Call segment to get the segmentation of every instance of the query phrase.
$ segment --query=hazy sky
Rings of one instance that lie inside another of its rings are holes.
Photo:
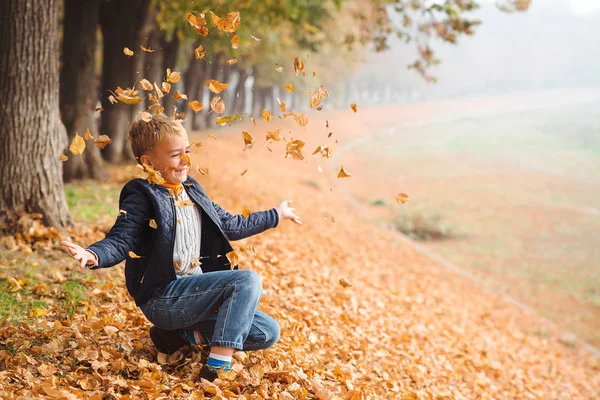
[[[579,14],[597,10],[600,9],[600,0],[570,0],[573,11]]]

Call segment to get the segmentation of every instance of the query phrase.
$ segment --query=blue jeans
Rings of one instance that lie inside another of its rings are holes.
[[[248,270],[228,270],[189,276],[175,280],[158,290],[154,297],[141,306],[142,311],[151,323],[164,330],[175,330],[182,329],[200,331],[208,338],[212,338],[210,346],[232,347],[239,350],[256,350],[270,347],[279,340],[280,326],[272,317],[256,309],[262,294],[262,280],[255,272]]]

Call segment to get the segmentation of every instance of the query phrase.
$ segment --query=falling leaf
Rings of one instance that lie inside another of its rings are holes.
[[[232,33],[236,30],[239,25],[241,20],[240,13],[236,11],[231,12],[227,13],[224,18],[219,18],[214,12],[210,11],[213,22],[217,27],[221,31],[228,33]]]
[[[323,157],[328,158],[330,158],[332,150],[327,146],[325,145],[319,145],[316,149],[312,154],[314,155],[318,153],[320,153]]]
[[[118,103],[118,99],[117,101],[116,99],[113,95],[109,95],[108,98],[111,104],[115,104]]]
[[[72,142],[69,147],[69,150],[72,154],[77,155],[81,155],[85,149],[86,145],[85,142],[81,136],[77,133],[73,139]]]
[[[313,77],[317,76],[316,75],[316,71],[313,71],[312,74]]]
[[[264,121],[268,122],[272,120],[271,112],[268,110],[264,109],[262,112],[262,117]]]
[[[101,148],[99,149],[104,149],[106,146],[107,145],[112,143],[112,139],[111,139],[106,135],[100,135],[96,140],[95,138],[95,143],[96,147]]]
[[[241,214],[244,218],[248,218],[249,216],[252,212],[249,208],[245,207],[244,207]]]
[[[408,195],[404,193],[400,193],[396,198],[396,202],[400,204],[404,204],[405,203],[409,200],[409,196]]]
[[[258,38],[251,34],[251,38],[258,42],[262,41],[260,40],[262,39]]]
[[[146,122],[146,123],[151,121],[152,119],[152,115],[149,113],[145,111],[141,111],[139,116],[142,121]]]
[[[294,90],[293,86],[292,85],[288,83],[288,84],[285,85],[286,90],[289,92],[293,92]]]
[[[167,75],[166,73],[167,81],[167,82],[174,83],[178,83],[180,80],[180,73],[178,72],[172,71],[172,73],[170,69],[167,69]]]
[[[298,57],[294,57],[293,62],[294,72],[295,70],[296,75],[304,69],[304,64],[302,60]]]
[[[201,59],[205,57],[206,54],[207,53],[202,51],[204,46],[200,45],[198,47],[194,49],[194,54],[196,59]]]
[[[350,107],[356,114],[357,110],[357,105],[355,103],[351,103],[353,104],[350,104]]]
[[[128,48],[126,46],[123,50],[123,53],[127,56],[133,56],[134,54],[135,53]]]
[[[183,208],[188,206],[192,206],[195,204],[190,200],[178,200],[180,201],[176,201],[175,204],[178,207]]]
[[[248,169],[246,169],[239,175],[243,176],[247,173]]]
[[[333,134],[333,132],[329,132],[328,137],[328,138],[332,136]]]
[[[187,95],[180,93],[177,89],[173,96],[174,99],[179,101],[180,100],[186,100],[188,99]]]
[[[220,114],[224,112],[225,108],[225,104],[223,100],[218,96],[214,96],[210,103],[210,106],[213,112]]]
[[[147,79],[143,79],[139,82],[141,87],[141,88],[146,91],[150,91],[153,90],[153,86]]]
[[[256,127],[257,125],[257,123],[255,118],[253,117],[250,118],[250,119],[253,123]]]
[[[208,168],[201,168],[198,166],[197,165],[196,170],[203,175],[208,175],[209,172]]]
[[[233,115],[232,115],[220,117],[217,118],[216,121],[217,124],[223,126],[227,124],[236,120],[240,120],[242,119],[242,115],[240,114],[235,114]]]
[[[276,67],[276,71],[278,72],[282,72],[283,71],[283,67],[279,66],[280,67]]]
[[[227,83],[222,83],[216,80],[212,79],[203,84],[206,88],[207,86],[209,90],[214,93],[219,93],[226,89],[227,89],[228,85]]]
[[[171,84],[167,82],[162,82],[161,91],[166,94],[169,93],[171,88]]]
[[[185,153],[181,155],[181,161],[182,161],[189,167],[191,164],[191,162],[189,154],[185,154]]]
[[[340,170],[337,176],[337,178],[346,178],[351,176],[351,174],[350,174],[344,169],[343,165],[342,165]]]
[[[329,94],[327,90],[322,86],[320,86],[313,94],[311,97],[310,102],[310,107],[313,108],[318,107],[324,98],[329,96]]]
[[[266,139],[267,141],[271,139],[272,140],[276,141],[280,141],[281,140],[280,135],[280,129],[278,129],[271,131],[267,131]]]
[[[308,118],[302,113],[301,113],[293,111],[292,112],[288,112],[284,114],[284,117],[293,116],[295,121],[301,126],[305,127],[308,123]]]
[[[305,144],[303,141],[299,140],[295,140],[288,142],[286,146],[286,153],[285,157],[287,158],[289,154],[293,159],[299,160],[303,160],[304,156],[302,152],[302,148],[303,148]]]
[[[59,157],[59,161],[63,162],[68,160],[68,156],[67,156],[63,154],[62,153]]]
[[[89,129],[89,127],[84,134],[83,139],[87,141],[89,140],[93,140],[94,138]]]
[[[218,137],[214,135],[210,134],[209,136],[208,134],[208,137],[216,140],[217,138],[218,140]]]
[[[226,64],[229,65],[233,65],[237,63],[238,61],[238,60],[234,58],[235,59],[230,59],[226,61]]]
[[[132,251],[129,251],[128,253],[129,257],[133,259],[138,259],[143,257],[141,256],[139,256]]]
[[[254,139],[252,136],[252,135],[245,131],[244,132],[243,130],[242,135],[245,145],[244,150],[253,148],[254,143]]]
[[[278,103],[282,112],[285,113],[286,111],[286,104],[283,102],[278,98],[277,99]]]
[[[238,35],[234,35],[231,40],[232,48],[234,49],[238,49],[239,45],[239,41],[240,39]]]
[[[155,111],[155,115],[158,115],[164,111],[164,107],[163,107],[158,103],[154,104],[149,107],[149,110],[153,110]]]
[[[147,180],[150,184],[154,184],[161,185],[165,183],[165,180],[160,173],[160,172],[155,170],[151,167],[145,164],[143,166],[145,171],[147,174]]]
[[[150,219],[149,222],[149,226],[154,229],[157,229],[158,227],[156,221],[154,219]]]
[[[195,114],[196,113],[203,109],[203,104],[199,102],[196,100],[189,102],[188,105],[192,110]]]
[[[227,253],[226,256],[230,263],[232,268],[236,265],[238,265],[239,259],[239,257],[235,251],[231,251]]]
[[[95,109],[96,112],[105,110],[101,107],[99,107]]]
[[[339,280],[339,284],[343,287],[345,288],[347,287],[351,287],[352,285],[353,284],[344,278],[342,278]]]
[[[173,260],[174,268],[176,271],[180,271],[181,270],[180,265],[178,260],[174,260],[174,262]]]
[[[155,51],[156,50],[154,50],[147,48],[144,47],[140,45],[141,50],[145,52],[151,53]]]
[[[126,104],[137,104],[144,99],[141,97],[137,96],[138,91],[132,88],[123,89],[119,87],[115,91],[116,99]]]
[[[199,16],[190,13],[187,19],[191,26],[195,29],[196,33],[201,35],[205,37],[207,36],[209,31],[207,26],[207,22],[203,15]]]

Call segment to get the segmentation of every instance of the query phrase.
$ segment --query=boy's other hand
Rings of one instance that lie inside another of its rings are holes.
[[[96,257],[92,252],[88,251],[80,246],[71,242],[67,241],[61,241],[60,244],[65,247],[74,259],[80,261],[80,268],[86,268],[90,266],[98,266],[98,261]]]
[[[290,207],[292,201],[288,200],[283,200],[277,208],[279,214],[280,220],[289,219],[293,222],[297,224],[301,225],[302,223],[300,219],[296,214],[294,208]]]

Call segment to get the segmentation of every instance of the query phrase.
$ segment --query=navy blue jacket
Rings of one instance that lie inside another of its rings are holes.
[[[167,188],[152,184],[143,179],[135,179],[128,182],[121,191],[119,203],[120,213],[115,223],[104,239],[87,247],[98,256],[98,268],[112,267],[125,259],[125,277],[128,290],[138,306],[142,305],[154,295],[158,289],[176,279],[173,256],[175,238],[176,218],[175,203]],[[233,250],[229,240],[239,240],[262,232],[278,225],[279,217],[276,209],[252,213],[246,218],[241,215],[232,215],[211,201],[201,186],[189,176],[183,185],[191,200],[198,206],[202,213],[201,250],[201,268],[205,273],[214,271],[236,269],[238,266],[231,266],[225,254]],[[153,218],[157,225],[157,229],[150,227],[149,222]],[[133,258],[128,255],[131,251],[142,258]]]

